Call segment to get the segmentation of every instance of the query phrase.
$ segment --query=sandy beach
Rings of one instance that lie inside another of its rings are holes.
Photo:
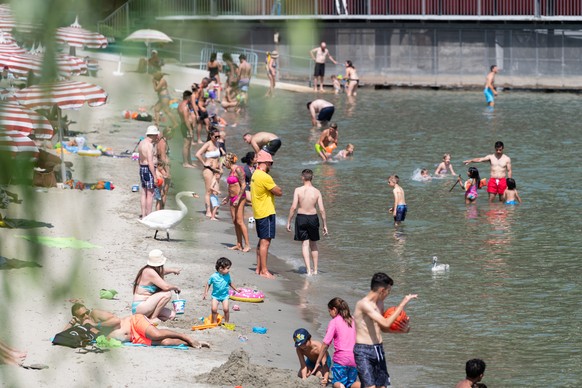
[[[190,211],[182,223],[170,233],[171,242],[153,240],[153,231],[136,221],[140,211],[139,194],[131,191],[132,185],[139,184],[137,162],[128,158],[67,156],[65,160],[74,162],[74,178],[86,182],[109,180],[116,186],[114,190],[79,190],[9,186],[25,199],[21,205],[12,204],[3,213],[18,224],[15,229],[1,229],[0,255],[10,260],[0,271],[0,286],[3,291],[0,337],[16,348],[28,351],[27,364],[39,363],[48,365],[48,369],[37,371],[5,366],[0,367],[2,386],[105,386],[110,387],[147,385],[228,386],[258,387],[277,386],[317,386],[316,378],[304,384],[295,376],[296,356],[290,335],[297,327],[304,326],[310,330],[317,329],[302,321],[296,305],[297,296],[283,274],[292,270],[284,263],[271,257],[269,269],[279,275],[276,280],[267,280],[255,275],[255,253],[234,252],[226,249],[235,241],[227,206],[221,207],[219,223],[205,219],[203,198],[183,200]],[[191,334],[193,338],[210,342],[211,349],[181,349],[124,347],[99,353],[80,353],[73,349],[51,345],[51,338],[64,327],[69,318],[72,300],[80,299],[90,308],[102,308],[123,317],[131,314],[132,282],[139,269],[146,263],[148,251],[158,248],[168,257],[167,266],[182,268],[180,276],[170,275],[167,280],[183,289],[181,297],[186,299],[186,313],[160,326]],[[76,123],[69,128],[82,134],[88,143],[111,147],[116,155],[134,148],[149,124],[123,118],[121,111],[152,107],[156,99],[149,76],[132,72],[133,64],[124,64],[124,76],[112,76],[117,67],[116,62],[100,60],[100,76],[78,78],[102,86],[110,95],[105,106],[64,113]],[[222,255],[233,261],[231,272],[235,285],[261,289],[267,295],[264,303],[238,303],[241,311],[231,311],[231,322],[237,326],[234,331],[221,328],[191,332],[190,327],[210,312],[210,302],[202,300],[204,285],[213,272],[216,260]],[[182,140],[179,134],[171,143],[173,184],[166,208],[175,209],[174,195],[182,189],[204,194],[200,169],[182,169],[180,150]],[[28,235],[56,238],[73,238],[92,244],[93,248],[81,249],[51,247],[22,238]],[[168,65],[168,80],[171,89],[184,89],[201,77]],[[118,290],[115,300],[98,299],[101,288]],[[238,136],[246,131],[242,122],[237,128],[228,127],[226,134]],[[269,329],[265,335],[252,333],[254,325]],[[252,247],[257,243],[255,229],[249,231]],[[214,370],[227,362],[227,366]],[[249,339],[242,342],[239,336]]]

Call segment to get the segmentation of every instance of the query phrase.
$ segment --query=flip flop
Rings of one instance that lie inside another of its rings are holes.
[[[50,368],[47,365],[43,364],[30,364],[26,365],[24,364],[20,366],[22,367],[22,368],[30,370],[41,370]]]

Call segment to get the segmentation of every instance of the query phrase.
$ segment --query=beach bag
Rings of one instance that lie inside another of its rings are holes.
[[[57,182],[55,174],[53,171],[47,172],[43,172],[35,171],[33,177],[33,185],[39,187],[56,187]]]
[[[97,335],[92,333],[91,330],[94,327],[89,324],[85,324],[84,326],[77,325],[63,331],[55,335],[52,341],[53,345],[59,345],[68,347],[73,348],[85,347],[96,339]]]
[[[135,120],[140,121],[150,122],[154,119],[153,118],[150,114],[142,112],[143,113],[139,113],[135,118]]]

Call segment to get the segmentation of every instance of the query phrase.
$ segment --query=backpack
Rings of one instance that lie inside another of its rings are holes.
[[[84,326],[77,325],[63,331],[55,335],[52,341],[53,345],[59,345],[74,348],[84,347],[94,341],[97,335],[91,332],[93,326],[89,324],[85,324]]]

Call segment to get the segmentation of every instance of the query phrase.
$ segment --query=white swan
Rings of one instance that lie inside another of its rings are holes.
[[[166,231],[168,241],[170,240],[169,235],[169,229],[171,229],[178,225],[187,214],[188,210],[182,201],[181,198],[185,196],[191,196],[198,199],[198,194],[190,191],[185,191],[183,192],[179,192],[176,196],[176,202],[181,210],[168,210],[166,209],[155,211],[151,213],[142,219],[139,219],[140,222],[150,228],[156,230],[154,237],[155,240],[159,230]]]
[[[441,272],[448,271],[449,269],[449,264],[437,264],[438,258],[437,256],[433,256],[432,260],[432,264],[431,271],[434,272]]]

